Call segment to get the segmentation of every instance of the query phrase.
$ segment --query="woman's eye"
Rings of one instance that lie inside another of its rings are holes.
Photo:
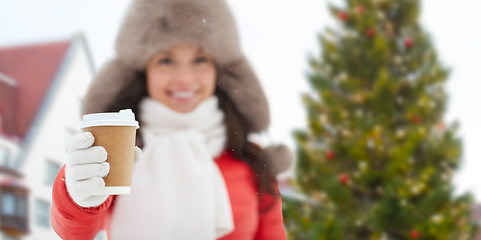
[[[172,62],[173,61],[169,58],[162,58],[158,60],[158,63],[161,64],[171,64]]]
[[[196,63],[204,63],[208,62],[208,59],[205,57],[197,57],[195,60]]]

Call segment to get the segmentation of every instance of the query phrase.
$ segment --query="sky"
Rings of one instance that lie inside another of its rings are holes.
[[[301,101],[301,94],[310,90],[307,83],[308,65],[308,58],[319,54],[317,36],[328,26],[335,26],[335,20],[327,13],[327,2],[338,4],[342,0],[298,0],[294,1],[278,0],[227,0],[232,10],[240,32],[242,48],[261,81],[271,106],[272,123],[264,138],[273,143],[284,143],[295,151],[295,143],[292,136],[293,130],[306,128],[306,114]],[[455,177],[454,181],[458,194],[470,190],[481,202],[481,178],[478,173],[481,169],[481,107],[475,105],[481,102],[481,82],[479,78],[479,58],[481,54],[481,33],[480,29],[481,19],[481,2],[472,0],[459,0],[455,2],[446,0],[424,0],[422,4],[421,23],[432,39],[441,61],[452,70],[446,89],[449,99],[444,121],[449,124],[456,120],[461,124],[459,134],[463,142],[462,164]],[[124,14],[131,0],[1,0],[0,5],[0,47],[66,39],[81,31],[84,34],[91,50],[96,68],[114,55],[114,39]]]

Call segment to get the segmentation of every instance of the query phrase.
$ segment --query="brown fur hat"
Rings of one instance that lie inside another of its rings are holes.
[[[219,72],[218,80],[219,87],[229,95],[247,122],[249,132],[260,132],[267,129],[269,122],[269,110],[266,98],[259,82],[255,74],[241,51],[235,22],[229,8],[223,0],[136,0],[130,7],[118,34],[116,42],[117,58],[105,64],[97,75],[88,91],[84,102],[83,113],[103,112],[106,106],[130,78],[133,71],[144,69],[149,59],[155,54],[161,51],[166,51],[173,46],[180,43],[194,44],[198,45],[215,60]]]
[[[216,64],[218,73],[218,86],[232,101],[244,119],[248,133],[258,133],[266,130],[269,124],[269,108],[265,95],[255,74],[241,50],[236,25],[230,10],[224,0],[134,0],[128,11],[117,37],[116,44],[116,57],[103,65],[87,91],[82,110],[83,114],[99,112],[104,112],[131,80],[136,72],[144,70],[150,58],[155,54],[161,51],[168,51],[172,46],[182,43],[199,45],[203,51],[212,56]],[[284,154],[277,153],[268,157],[276,172],[287,169],[291,164],[292,158],[288,153]],[[274,151],[263,151],[267,154]]]

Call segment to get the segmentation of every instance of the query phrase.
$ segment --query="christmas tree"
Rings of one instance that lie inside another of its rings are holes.
[[[418,22],[420,7],[420,0],[345,0],[345,7],[329,6],[340,27],[328,28],[320,37],[321,55],[311,59],[309,81],[313,91],[302,96],[308,116],[308,129],[295,132],[298,158],[294,176],[289,183],[303,196],[297,198],[287,197],[283,198],[285,224],[289,239],[356,240],[402,240],[406,239],[441,240],[453,240],[472,239],[477,227],[470,219],[472,199],[470,194],[459,196],[454,195],[452,180],[453,174],[460,164],[461,142],[457,134],[457,123],[446,124],[443,119],[447,98],[444,88],[449,72],[439,61],[430,39]]]

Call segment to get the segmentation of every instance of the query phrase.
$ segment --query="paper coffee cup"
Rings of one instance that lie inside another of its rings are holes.
[[[139,123],[135,119],[135,115],[130,108],[117,112],[97,113],[84,115],[82,120],[81,127],[82,131],[88,131],[92,133],[95,139],[94,146],[103,146],[107,152],[107,161],[110,165],[110,170],[107,176],[104,178],[106,186],[105,191],[93,194],[107,194],[112,195],[125,194],[129,194],[132,180],[133,166],[134,162],[136,131],[139,127]]]

